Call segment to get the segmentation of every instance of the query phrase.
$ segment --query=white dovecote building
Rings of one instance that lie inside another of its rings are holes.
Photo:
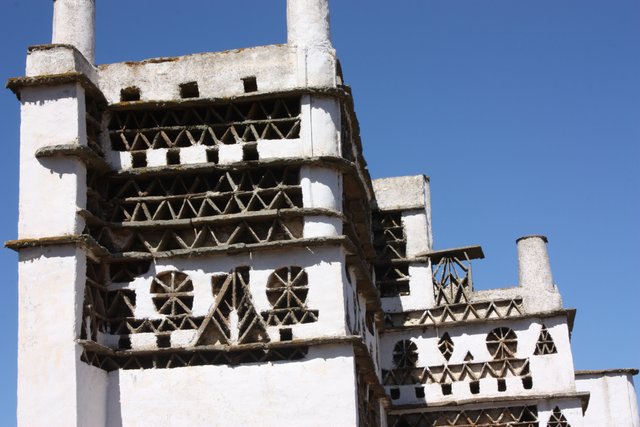
[[[640,426],[632,378],[636,370],[574,372],[570,342],[574,311],[565,309],[552,277],[544,236],[530,236],[517,240],[520,282],[518,287],[474,292],[470,261],[484,257],[480,246],[443,250],[433,248],[428,178],[416,176],[371,180],[364,160],[352,98],[330,40],[328,0],[287,0],[288,44],[96,66],[95,61],[95,0],[54,0],[53,44],[29,47],[25,77],[10,79],[8,85],[21,102],[19,237],[6,245],[19,252],[19,347],[18,420],[20,426],[130,427],[135,426],[412,426],[609,427]]]

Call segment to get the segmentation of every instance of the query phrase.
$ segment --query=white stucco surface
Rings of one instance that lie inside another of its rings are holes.
[[[585,414],[585,426],[612,427],[618,427],[622,426],[635,427],[640,426],[637,398],[633,380],[633,374],[628,370],[590,371],[576,372],[576,388],[580,391],[585,391],[590,393],[589,405]]]
[[[428,179],[425,175],[417,175],[413,176],[408,176],[394,177],[375,179],[372,182],[379,209],[383,210],[412,209],[425,209],[430,217],[430,207],[427,203]]]
[[[75,46],[87,59],[90,63],[95,63],[95,0],[54,0],[53,28],[52,41],[53,44],[69,44]]]
[[[124,286],[136,292],[136,301],[135,318],[161,319],[165,316],[156,311],[150,290],[153,278],[158,274],[165,271],[180,271],[188,275],[193,284],[193,303],[192,312],[194,316],[206,316],[214,302],[214,296],[211,290],[212,276],[228,274],[235,267],[250,266],[250,287],[253,304],[258,314],[269,311],[272,307],[267,298],[266,292],[269,275],[278,268],[296,266],[303,268],[307,274],[309,290],[306,303],[308,309],[318,311],[318,322],[290,325],[294,339],[343,336],[346,334],[344,291],[344,251],[339,247],[302,248],[294,252],[281,252],[253,253],[232,256],[226,255],[215,257],[196,259],[157,260],[147,273]],[[152,349],[157,348],[155,335],[151,333],[139,333],[131,335],[132,349]],[[194,346],[195,335],[188,331],[171,332],[171,342],[185,346]],[[271,326],[266,329],[272,341],[279,341],[279,327]]]
[[[104,410],[104,402],[99,399],[104,395],[105,373],[91,367],[80,367],[80,347],[74,343],[79,334],[85,276],[85,255],[83,251],[69,245],[60,247],[24,249],[19,254],[19,284],[18,405],[17,412],[19,425],[26,427],[60,425],[90,425],[80,423],[87,409]],[[94,390],[91,395],[85,393],[87,389]]]
[[[353,392],[355,385],[354,362],[352,351],[348,346],[325,346],[311,348],[308,360],[235,366],[204,366],[158,370],[126,370],[109,373],[108,427],[140,427],[152,425],[156,427],[171,427],[179,425],[200,426],[243,426],[278,427],[288,425],[352,427],[357,424],[356,398]]]
[[[76,215],[76,209],[85,207],[86,199],[86,172],[84,164],[78,160],[55,158],[38,159],[34,156],[39,148],[64,144],[73,144],[86,145],[86,132],[84,117],[84,90],[77,84],[68,84],[55,87],[46,87],[26,88],[21,93],[20,196],[18,238],[36,238],[80,233],[84,227],[84,221]],[[60,126],[61,122],[69,125]]]
[[[542,319],[525,319],[450,327],[430,328],[423,331],[418,330],[398,332],[388,332],[382,335],[380,347],[381,367],[387,370],[393,369],[393,349],[397,342],[409,339],[417,345],[418,359],[416,366],[423,367],[464,364],[466,355],[469,351],[473,358],[470,363],[488,362],[493,360],[486,343],[487,335],[492,329],[505,326],[510,328],[517,334],[517,359],[529,359],[533,387],[529,390],[524,388],[521,377],[508,376],[505,380],[506,384],[506,392],[498,391],[496,378],[488,377],[480,380],[480,394],[474,394],[470,391],[468,378],[464,381],[454,381],[452,385],[453,393],[449,395],[443,395],[440,384],[426,384],[425,389],[428,403],[440,403],[482,397],[501,397],[514,394],[520,396],[559,393],[567,393],[575,391],[572,357],[566,320],[560,316]],[[557,348],[557,353],[546,355],[533,355],[543,322],[547,328]],[[393,404],[413,404],[426,401],[416,397],[414,391],[415,385],[397,386],[400,390],[400,398]],[[453,352],[448,362],[438,349],[438,342],[445,333],[449,334],[454,344]]]

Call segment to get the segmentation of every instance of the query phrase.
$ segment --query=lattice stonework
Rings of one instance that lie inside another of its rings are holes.
[[[151,287],[152,300],[158,313],[171,316],[182,315],[190,315],[193,304],[193,283],[187,274],[177,271],[168,271],[159,274],[154,278]]]
[[[486,341],[487,347],[494,360],[502,360],[515,357],[517,350],[517,334],[512,330],[505,327],[493,329],[487,336]]]
[[[375,212],[372,218],[372,225],[374,236],[374,248],[376,252],[376,263],[375,268],[376,284],[380,291],[381,297],[393,297],[401,295],[409,295],[410,287],[409,264],[406,260],[406,241],[400,212]]]
[[[526,406],[524,407],[513,407],[489,409],[460,411],[430,412],[395,415],[388,416],[388,423],[389,427],[446,427],[452,426],[461,427],[539,427],[537,406]]]
[[[302,207],[302,191],[300,185],[299,168],[259,168],[239,171],[184,172],[171,175],[152,176],[110,177],[107,182],[105,206],[103,219],[114,222],[134,223],[147,221],[182,220],[270,210]]]
[[[522,378],[524,385],[524,380],[530,378],[530,365],[528,359],[509,359],[486,362],[469,362],[461,364],[452,364],[423,367],[399,367],[383,372],[383,381],[385,385],[390,386],[431,384],[450,384],[454,382],[464,381],[468,382],[488,378],[500,379],[510,377]]]
[[[179,172],[152,176],[142,175],[126,176],[112,175],[99,179],[92,174],[88,180],[88,208],[97,220],[92,218],[88,222],[87,232],[112,253],[137,252],[156,254],[169,251],[203,249],[236,244],[259,244],[300,239],[303,234],[302,193],[300,185],[299,168],[288,168],[250,169],[239,171]],[[124,282],[128,275],[124,272]]]
[[[374,247],[378,258],[390,260],[395,259],[401,259],[406,258],[406,236],[405,236],[400,212],[379,212],[373,216]]]
[[[308,280],[307,273],[300,267],[293,266],[278,269],[271,274],[268,279],[266,292],[268,300],[272,307],[270,311],[261,314],[269,326],[274,326],[295,325],[295,324],[316,322],[319,314],[317,310],[309,310],[306,305],[308,293]]]
[[[111,119],[108,127],[112,149],[116,151],[134,151],[163,148],[186,147],[197,145],[211,146],[223,144],[231,144],[253,142],[260,140],[297,139],[300,134],[300,97],[288,97],[265,100],[245,101],[214,105],[149,109],[115,110],[111,112]]]
[[[469,300],[469,296],[473,289],[472,285],[471,266],[469,259],[464,259],[454,256],[444,257],[436,264],[432,266],[433,272],[433,282],[436,305],[446,305],[460,303],[467,303]]]
[[[409,264],[391,264],[389,265],[378,265],[375,267],[376,283],[380,292],[380,297],[393,297],[410,294],[410,285]]]
[[[570,427],[570,425],[567,420],[562,413],[559,407],[556,406],[553,411],[549,420],[547,424],[547,427]]]
[[[215,302],[203,322],[198,340],[198,345],[227,344],[238,344],[260,342],[268,342],[269,338],[266,332],[266,325],[261,316],[257,315],[251,296],[249,284],[249,267],[238,267],[228,274],[213,276],[212,281],[212,289]]]
[[[411,368],[415,367],[418,359],[418,355],[417,346],[413,341],[409,340],[404,340],[396,343],[393,350],[393,363],[395,368]]]
[[[441,338],[438,343],[438,347],[441,353],[446,360],[449,361],[453,353],[454,348],[454,344],[449,334],[445,332]]]
[[[380,427],[380,413],[378,401],[372,388],[369,384],[366,383],[363,377],[359,373],[357,382],[358,406],[358,427]]]
[[[108,324],[105,299],[107,299],[106,287],[104,285],[104,279],[105,273],[103,265],[93,262],[87,261],[86,282],[84,292],[84,299],[82,315],[82,323],[80,335],[80,339],[89,339],[97,342],[98,332],[105,332]]]
[[[109,371],[120,369],[128,370],[133,369],[166,369],[184,367],[208,365],[232,365],[297,360],[304,359],[308,351],[308,346],[293,346],[280,348],[232,351],[220,350],[156,352],[139,354],[102,354],[85,349],[80,358],[85,362],[104,370]]]
[[[536,346],[535,350],[534,355],[546,355],[558,353],[556,347],[552,337],[544,324],[543,323],[541,330]]]
[[[482,319],[502,319],[523,314],[522,301],[520,298],[511,300],[496,300],[444,305],[430,309],[419,311],[409,311],[402,313],[389,313],[385,314],[385,321],[388,327],[396,327],[422,325],[437,325],[455,322]]]
[[[87,146],[93,150],[99,157],[105,157],[99,141],[100,135],[102,131],[102,116],[104,112],[103,106],[96,99],[85,92],[85,117],[87,137]]]

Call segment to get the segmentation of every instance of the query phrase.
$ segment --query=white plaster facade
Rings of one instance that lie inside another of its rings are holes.
[[[8,82],[21,102],[20,215],[18,240],[6,244],[20,252],[18,421],[21,426],[60,425],[120,427],[190,425],[430,426],[457,425],[462,417],[471,425],[566,426],[640,426],[632,377],[637,370],[574,372],[570,341],[574,311],[565,309],[553,279],[544,236],[529,236],[518,240],[519,286],[474,292],[470,261],[485,257],[478,246],[436,251],[433,243],[429,180],[423,175],[371,180],[367,172],[350,91],[343,86],[331,40],[327,0],[287,0],[288,44],[95,66],[95,0],[55,0],[53,44],[28,48],[26,76]]]

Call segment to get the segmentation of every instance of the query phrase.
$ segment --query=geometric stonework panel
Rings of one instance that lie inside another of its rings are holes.
[[[233,221],[229,221],[220,225],[186,225],[180,228],[173,228],[162,226],[155,228],[111,228],[107,227],[89,228],[90,234],[103,246],[112,253],[138,252],[156,254],[165,253],[169,251],[192,251],[196,249],[208,249],[237,244],[263,244],[273,242],[290,241],[302,238],[303,224],[302,217],[280,218],[275,214],[264,218],[245,220],[241,217]]]
[[[97,99],[93,97],[88,93],[85,94],[85,111],[87,138],[87,146],[100,157],[105,157],[99,141],[99,136],[101,132],[102,125],[101,125],[103,113],[104,112],[101,104]]]
[[[417,345],[413,341],[409,340],[404,340],[396,343],[393,350],[393,363],[395,368],[415,368],[417,363],[418,357]]]
[[[266,289],[267,298],[272,307],[270,311],[261,313],[268,325],[273,326],[281,326],[316,322],[318,319],[318,310],[308,310],[306,304],[308,293],[308,279],[307,274],[301,267],[293,266],[278,269],[270,274],[267,282]]]
[[[483,319],[502,319],[521,315],[523,314],[522,299],[518,298],[509,300],[501,300],[481,301],[464,304],[444,305],[425,310],[418,310],[406,311],[400,314],[390,313],[385,313],[385,321],[387,326],[394,327],[421,325],[436,326],[442,324],[453,322]]]
[[[299,168],[287,167],[247,169],[242,171],[214,171],[206,172],[182,171],[178,174],[154,176],[109,177],[106,189],[108,205],[105,205],[103,219],[115,222],[133,223],[147,221],[184,220],[258,211],[302,207],[302,191],[300,185]]]
[[[260,140],[291,139],[299,138],[300,130],[300,97],[287,97],[283,98],[237,102],[223,104],[141,110],[112,111],[111,120],[108,126],[112,149],[116,151],[135,151],[151,149],[187,147],[195,145],[209,146],[253,142]]]
[[[263,342],[270,342],[266,330],[267,326],[262,317],[257,314],[251,297],[249,282],[249,267],[237,267],[227,274],[212,276],[212,288],[214,299],[214,303],[205,318],[199,331],[197,345],[234,344],[241,344]]]
[[[300,360],[305,358],[308,351],[308,346],[287,347],[266,349],[254,349],[231,351],[219,350],[185,351],[177,349],[170,352],[143,352],[139,354],[126,353],[106,354],[86,349],[81,356],[82,361],[106,371],[138,369],[167,369],[183,367],[210,365],[238,365],[242,364]]]
[[[397,415],[390,415],[388,418],[388,427],[446,427],[453,426],[476,427],[538,427],[538,412],[536,406],[527,406],[525,407],[519,407],[497,408],[477,410],[456,411],[417,413]]]
[[[380,419],[379,402],[375,395],[373,388],[367,383],[365,381],[362,375],[358,375],[357,382],[358,410],[358,427],[376,427],[380,426]]]
[[[436,306],[463,303],[469,302],[469,295],[472,291],[471,265],[468,259],[460,259],[455,256],[444,257],[436,264],[432,266],[433,272],[433,283]]]
[[[556,406],[553,411],[551,416],[547,424],[547,427],[570,427],[570,425],[562,413],[560,409]]]
[[[501,360],[513,358],[515,357],[517,350],[517,336],[515,332],[509,328],[505,327],[501,327],[493,330],[487,335],[486,344],[489,351],[494,360]]]
[[[109,271],[110,281],[113,283],[127,283],[132,282],[135,278],[143,275],[149,271],[151,263],[150,261],[131,261],[129,262],[113,263],[109,265]]]
[[[405,236],[400,212],[377,212],[373,217],[374,246],[376,250],[377,257],[383,260],[397,260],[406,258],[406,236]]]
[[[92,262],[88,260],[86,270],[86,281],[84,291],[82,322],[80,333],[80,339],[89,339],[93,341],[97,341],[98,332],[104,332],[107,324],[106,303],[106,287],[104,286],[105,274],[104,265]]]
[[[530,365],[528,359],[505,359],[486,362],[471,362],[423,367],[418,366],[408,367],[396,367],[395,369],[383,371],[383,383],[387,386],[396,386],[420,384],[450,384],[454,382],[468,382],[488,378],[500,379],[509,377],[526,379],[530,377]]]
[[[439,349],[444,358],[448,361],[450,360],[452,353],[453,355],[454,344],[449,334],[445,333],[439,341],[438,346]]]
[[[535,350],[534,355],[546,355],[558,353],[556,347],[552,337],[544,324],[543,323],[541,330],[536,346]]]
[[[375,266],[376,285],[380,292],[380,297],[395,297],[410,294],[410,286],[409,263],[395,263],[393,264],[381,264]]]
[[[381,297],[396,297],[400,295],[409,295],[409,263],[406,259],[406,240],[400,212],[375,212],[372,217],[372,225],[374,237],[374,248],[376,252],[375,274],[376,278],[376,284],[380,291]]]
[[[86,232],[111,253],[165,253],[171,251],[189,252],[198,249],[211,249],[235,244],[257,245],[303,238],[303,204],[299,167],[270,167],[246,168],[240,170],[212,170],[206,171],[174,170],[161,174],[111,174],[100,177],[88,176],[87,207],[91,216],[87,222]],[[111,274],[113,281],[130,282],[145,271],[145,265],[128,262],[119,262]]]
[[[187,274],[177,271],[168,271],[158,274],[153,280],[151,286],[151,292],[154,305],[158,313],[171,316],[184,315],[190,315],[193,304],[193,283]]]

